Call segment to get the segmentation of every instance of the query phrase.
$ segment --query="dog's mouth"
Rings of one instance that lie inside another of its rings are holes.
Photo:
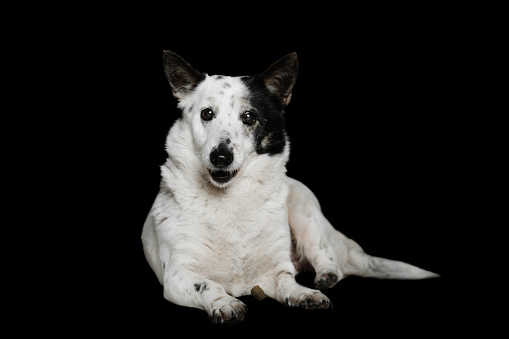
[[[221,170],[214,170],[208,169],[210,175],[214,182],[216,182],[220,184],[224,184],[228,182],[237,174],[238,170],[229,171]]]

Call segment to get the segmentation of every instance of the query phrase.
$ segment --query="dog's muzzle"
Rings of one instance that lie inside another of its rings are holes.
[[[234,154],[228,147],[226,143],[220,143],[218,147],[214,148],[210,155],[210,162],[214,165],[215,169],[208,169],[209,173],[214,181],[220,184],[224,184],[233,178],[239,170],[227,170],[228,166],[233,162],[234,158]]]

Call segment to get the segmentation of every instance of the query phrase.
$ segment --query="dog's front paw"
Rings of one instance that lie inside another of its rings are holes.
[[[308,309],[325,309],[333,307],[331,302],[328,297],[323,294],[319,291],[314,291],[310,293],[303,293],[295,297],[290,296],[290,297],[286,299],[286,305],[290,306]]]
[[[246,305],[239,300],[235,298],[231,297],[222,297],[221,299],[217,300],[213,303],[213,308],[209,316],[212,322],[216,324],[233,324],[238,323],[244,320],[244,316],[248,310]]]

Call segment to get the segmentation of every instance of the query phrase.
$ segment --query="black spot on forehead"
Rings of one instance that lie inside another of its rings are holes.
[[[221,75],[216,75],[216,76],[215,80],[219,80],[223,78],[223,76]]]
[[[258,154],[263,154],[267,153],[271,155],[282,153],[287,142],[287,137],[285,129],[284,111],[283,107],[277,97],[270,92],[265,86],[262,79],[255,77],[240,77],[247,89],[247,99],[258,116],[257,124],[254,129],[253,134],[256,150]]]
[[[232,87],[230,83],[226,82],[222,85],[222,88],[225,88],[223,89],[227,88],[231,88]]]

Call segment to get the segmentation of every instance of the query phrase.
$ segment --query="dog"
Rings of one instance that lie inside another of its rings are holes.
[[[164,297],[172,303],[205,310],[213,323],[236,323],[244,320],[248,307],[236,297],[252,295],[259,299],[269,297],[289,306],[310,309],[326,309],[332,307],[331,301],[321,290],[332,288],[342,279],[350,275],[379,278],[402,279],[418,279],[439,277],[434,273],[403,262],[367,255],[358,244],[335,229],[322,214],[317,198],[304,184],[285,175],[290,150],[289,138],[285,130],[284,109],[289,104],[298,71],[297,53],[287,54],[258,75],[234,77],[200,73],[181,57],[170,51],[163,51],[163,68],[181,113],[169,131],[166,141],[167,160],[161,167],[160,190],[146,219],[141,236],[145,257],[163,287]],[[305,271],[315,271],[314,289],[296,283],[295,275]]]

